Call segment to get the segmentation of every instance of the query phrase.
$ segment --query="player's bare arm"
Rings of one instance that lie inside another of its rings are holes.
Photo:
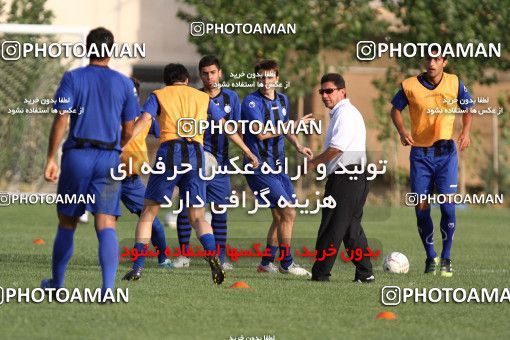
[[[300,144],[298,139],[296,135],[290,134],[286,134],[285,136],[298,152],[303,155],[309,159],[313,158],[313,154],[310,148],[304,146]]]
[[[459,146],[460,150],[461,151],[465,150],[470,144],[470,132],[472,121],[472,115],[467,112],[463,114],[462,119],[462,130],[459,136],[458,141]]]
[[[152,117],[149,113],[145,112],[135,121],[134,122],[132,130],[132,134],[126,143],[121,143],[121,146],[127,145],[132,140],[140,133],[143,131],[146,126],[146,125],[150,123],[152,119]]]
[[[401,111],[394,107],[392,107],[390,114],[394,125],[396,128],[400,136],[401,143],[405,146],[410,145],[412,146],[414,143],[411,133],[408,132],[405,128],[403,120],[401,113]]]
[[[55,116],[51,129],[47,154],[47,159],[44,172],[44,177],[46,181],[56,183],[58,179],[58,174],[59,168],[56,159],[58,148],[64,137],[68,122],[69,114],[62,111],[59,111]]]
[[[132,137],[135,123],[134,119],[133,121],[129,121],[122,123],[121,142],[121,147],[122,147],[128,143]]]
[[[259,164],[259,160],[258,159],[251,151],[246,145],[240,135],[236,133],[237,134],[228,134],[226,135],[228,139],[238,146],[243,152],[254,168],[258,168]],[[225,125],[225,121],[223,117],[220,122]]]

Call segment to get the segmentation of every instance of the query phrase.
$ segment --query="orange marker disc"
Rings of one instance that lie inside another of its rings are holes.
[[[239,288],[243,289],[250,288],[250,287],[246,282],[242,281],[237,281],[239,282],[236,282],[229,287],[230,288]]]
[[[392,312],[388,311],[384,311],[377,314],[376,318],[379,319],[396,320],[397,318],[396,314]]]

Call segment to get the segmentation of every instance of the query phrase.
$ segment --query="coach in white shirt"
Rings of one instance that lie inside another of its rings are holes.
[[[332,196],[336,202],[336,208],[323,208],[321,221],[316,244],[317,258],[312,269],[312,281],[329,281],[329,277],[337,256],[330,256],[320,261],[318,260],[332,245],[338,251],[342,240],[346,249],[353,250],[360,248],[365,252],[368,245],[361,223],[363,208],[368,192],[368,185],[365,173],[345,173],[365,168],[366,160],[366,130],[362,115],[350,102],[346,97],[345,81],[340,74],[332,73],[322,76],[320,93],[325,106],[330,109],[330,121],[326,134],[323,152],[309,162],[312,169],[323,163],[326,165],[327,179],[324,196]],[[362,257],[359,261],[353,260],[356,270],[354,281],[358,282],[367,283],[375,281],[369,257]]]

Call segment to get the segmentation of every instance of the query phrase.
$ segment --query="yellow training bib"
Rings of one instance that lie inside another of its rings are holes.
[[[455,114],[446,112],[459,107],[458,104],[447,104],[458,98],[459,81],[457,76],[452,74],[444,73],[441,82],[433,89],[428,89],[415,77],[408,78],[402,82],[402,88],[408,100],[411,122],[411,134],[416,146],[423,147],[430,147],[435,141],[443,139],[447,140],[452,139]],[[434,110],[432,114],[430,110]]]

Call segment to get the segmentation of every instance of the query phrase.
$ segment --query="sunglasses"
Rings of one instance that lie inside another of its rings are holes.
[[[325,93],[328,94],[332,94],[335,90],[339,90],[341,88],[330,88],[326,89],[319,89],[319,94],[321,95]]]

